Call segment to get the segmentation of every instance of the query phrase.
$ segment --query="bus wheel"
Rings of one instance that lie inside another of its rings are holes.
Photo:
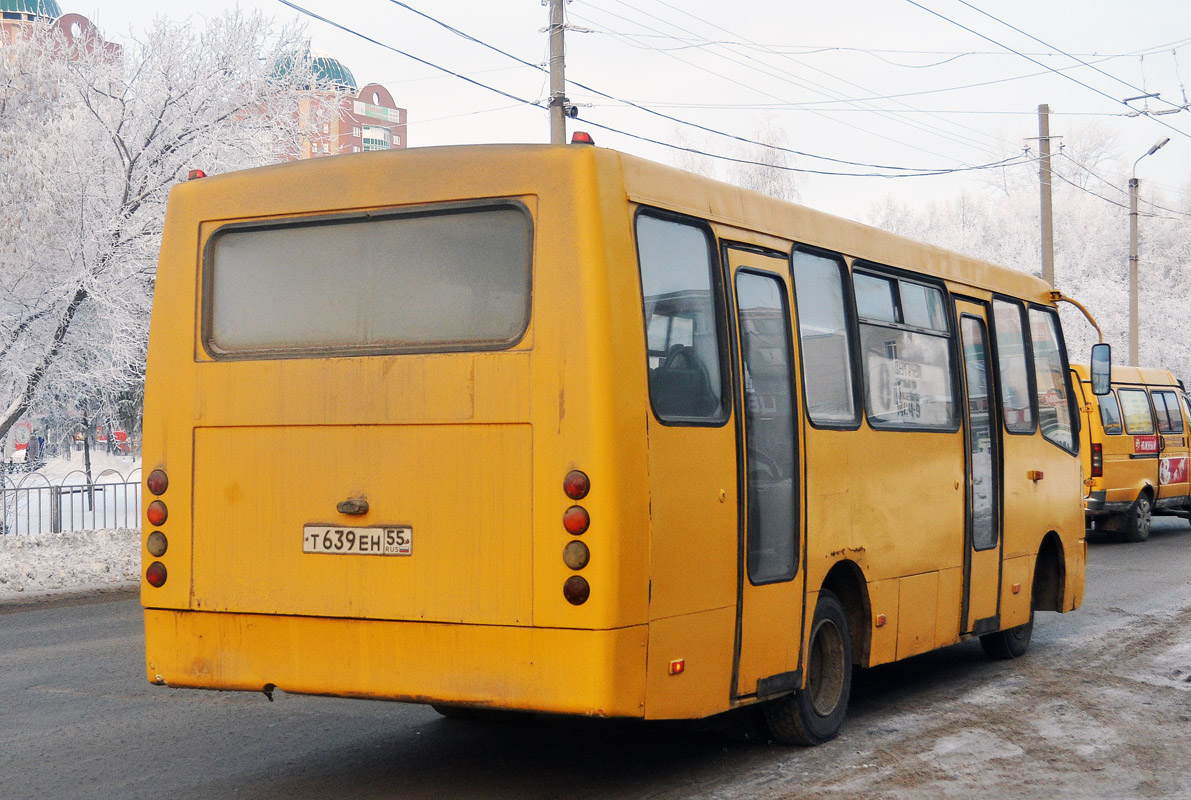
[[[1125,525],[1121,535],[1125,541],[1137,543],[1145,541],[1149,536],[1152,519],[1152,509],[1148,494],[1142,493],[1126,514]]]
[[[851,643],[846,615],[838,598],[830,590],[822,590],[819,595],[813,620],[807,662],[806,688],[765,703],[762,709],[770,732],[778,743],[790,745],[817,745],[837,736],[846,712],[852,679],[852,662]]]
[[[467,707],[442,704],[430,704],[432,709],[440,715],[448,719],[474,719],[476,716],[474,709]]]
[[[983,635],[979,637],[980,644],[989,657],[995,659],[1012,659],[1024,655],[1030,643],[1034,621],[1034,611],[1031,605],[1029,621],[1022,625],[1010,629]]]

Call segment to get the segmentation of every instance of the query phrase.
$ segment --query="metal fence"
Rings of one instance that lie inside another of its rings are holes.
[[[68,531],[140,527],[141,487],[139,466],[126,475],[113,470],[105,470],[88,482],[84,472],[76,469],[63,477],[51,479],[37,472],[20,475],[4,475],[0,490],[0,535],[12,534],[53,533]]]

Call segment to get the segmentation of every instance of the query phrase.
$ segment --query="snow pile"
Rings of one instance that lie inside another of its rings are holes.
[[[140,577],[140,531],[135,529],[112,529],[107,530],[15,535],[0,535],[0,603],[17,598],[36,596],[70,591],[128,587],[136,584]]]

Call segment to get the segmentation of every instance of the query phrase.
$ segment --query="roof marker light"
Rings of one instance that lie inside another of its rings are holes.
[[[580,131],[577,131],[572,134],[571,144],[581,144],[594,145],[595,143],[593,137],[588,133]]]
[[[187,180],[193,180],[207,177],[205,171],[198,169],[193,169],[188,172]]]

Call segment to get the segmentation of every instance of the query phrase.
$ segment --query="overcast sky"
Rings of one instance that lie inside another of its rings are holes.
[[[1120,179],[1154,142],[1169,135],[1171,144],[1138,165],[1144,188],[1161,190],[1178,203],[1191,183],[1191,116],[1184,81],[1191,81],[1191,3],[1186,0],[1003,0],[978,6],[959,0],[861,0],[830,3],[773,0],[727,3],[704,0],[575,0],[568,5],[567,78],[587,86],[567,88],[581,115],[569,130],[589,130],[599,144],[674,164],[675,151],[642,139],[673,143],[714,154],[741,156],[735,136],[754,140],[766,126],[781,131],[796,167],[827,172],[950,170],[1015,157],[1028,145],[1037,154],[1037,106],[1050,104],[1051,134],[1075,145],[1096,133],[1112,135],[1115,166],[1086,184],[1109,199],[1125,200]],[[376,44],[306,16],[311,45],[340,59],[362,83],[383,82],[409,114],[410,146],[499,141],[547,142],[547,113],[522,101],[541,101],[548,92],[545,74],[451,32],[402,6],[411,7],[530,64],[545,64],[547,9],[537,0],[291,0],[295,4],[381,43]],[[980,172],[896,179],[796,174],[803,203],[858,218],[889,192],[924,200],[951,196]],[[235,6],[221,0],[175,0],[165,5],[148,0],[58,0],[64,12],[84,13],[117,41],[147,26],[156,14],[184,20]],[[301,16],[278,0],[245,0],[239,4],[285,22]],[[399,54],[384,44],[514,96],[512,100]],[[1161,98],[1120,102],[1150,92]],[[1130,110],[1173,113],[1128,116]]]

